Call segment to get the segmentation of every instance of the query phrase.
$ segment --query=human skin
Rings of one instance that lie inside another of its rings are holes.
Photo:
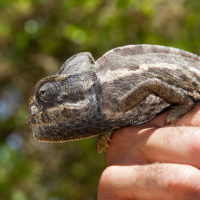
[[[154,119],[144,126],[136,127],[127,127],[119,130],[113,135],[111,144],[107,151],[106,158],[107,167],[106,167],[101,176],[98,189],[98,200],[171,200],[200,200],[200,105],[197,106],[181,118],[172,126],[164,126],[164,120],[167,114],[166,112]]]

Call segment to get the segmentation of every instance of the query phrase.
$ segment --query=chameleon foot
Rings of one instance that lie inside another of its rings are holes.
[[[110,131],[109,133],[105,133],[99,136],[97,142],[97,149],[98,153],[100,153],[105,152],[108,147],[109,147],[109,142],[110,144],[111,140],[110,138],[112,133]]]
[[[191,110],[194,104],[194,102],[190,99],[188,97],[189,100],[187,105],[180,105],[175,107],[167,116],[165,120],[165,124],[168,125],[173,124],[181,117],[189,111]]]

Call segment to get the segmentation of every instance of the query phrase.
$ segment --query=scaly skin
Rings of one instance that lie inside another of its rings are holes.
[[[28,121],[31,128],[36,139],[46,142],[60,142],[85,138],[97,135],[106,134],[124,126],[137,125],[146,123],[172,104],[173,108],[166,118],[166,124],[170,124],[174,122],[192,108],[194,104],[200,100],[200,57],[194,54],[174,48],[155,45],[130,45],[116,48],[108,52],[95,62],[91,54],[86,52],[77,54],[67,60],[56,75],[42,79],[36,85],[30,98],[28,113]]]

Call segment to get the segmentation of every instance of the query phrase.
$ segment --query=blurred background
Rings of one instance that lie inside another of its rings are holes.
[[[0,200],[92,200],[96,199],[98,180],[105,166],[105,155],[100,155],[96,152],[95,145],[96,138],[61,144],[42,144],[33,139],[31,131],[27,124],[27,103],[33,87],[36,82],[43,77],[55,74],[63,62],[73,54],[83,51],[90,51],[96,59],[109,50],[118,46],[141,43],[167,45],[187,50],[200,55],[200,1],[194,0],[79,0],[0,0]]]

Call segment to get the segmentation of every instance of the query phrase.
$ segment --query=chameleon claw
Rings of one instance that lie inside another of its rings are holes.
[[[106,150],[110,145],[111,141],[110,137],[112,133],[105,133],[103,134],[98,137],[97,144],[97,149],[98,153],[101,153],[106,151]]]

